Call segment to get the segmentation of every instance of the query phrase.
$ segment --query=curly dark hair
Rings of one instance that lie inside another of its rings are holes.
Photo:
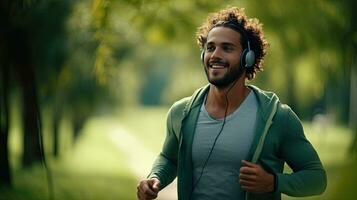
[[[207,41],[207,37],[210,30],[215,27],[220,26],[224,26],[224,22],[228,22],[240,28],[233,30],[240,32],[242,36],[240,41],[244,50],[247,48],[247,38],[249,41],[250,49],[254,51],[256,59],[254,65],[251,69],[246,71],[246,76],[249,80],[253,79],[258,71],[262,71],[263,69],[262,62],[263,64],[263,59],[266,54],[267,49],[269,45],[264,36],[262,29],[262,25],[257,18],[249,18],[245,15],[244,8],[231,7],[212,14],[206,19],[206,20],[198,29],[196,36],[197,36],[197,42],[201,49],[203,49]],[[227,26],[231,28],[233,27]]]

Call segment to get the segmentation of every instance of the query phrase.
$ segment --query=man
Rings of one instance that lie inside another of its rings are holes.
[[[185,98],[175,103],[170,109],[167,119],[167,135],[161,152],[154,164],[152,170],[147,179],[141,181],[138,186],[137,195],[139,199],[153,199],[157,197],[158,192],[178,177],[178,196],[179,200],[232,199],[281,199],[281,193],[292,196],[304,196],[320,194],[326,189],[326,173],[316,152],[304,135],[303,129],[299,119],[287,105],[282,104],[274,93],[264,91],[254,86],[245,84],[246,79],[251,80],[262,67],[262,62],[268,45],[264,38],[261,24],[255,19],[248,19],[243,9],[233,7],[214,13],[198,30],[197,36],[199,45],[203,49],[202,60],[209,85],[199,89],[190,97]],[[288,164],[294,172],[289,174],[283,173],[284,163]]]

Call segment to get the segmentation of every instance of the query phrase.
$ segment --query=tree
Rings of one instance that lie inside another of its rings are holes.
[[[7,60],[5,59],[8,55],[8,46],[7,41],[3,39],[8,37],[6,31],[0,31],[0,75],[1,79],[0,86],[0,98],[1,96],[0,103],[0,143],[0,185],[11,185],[11,176],[9,158],[9,150],[8,146],[9,128],[10,119],[9,104],[9,86],[10,70],[8,66]],[[5,21],[3,15],[0,18],[2,24],[6,27],[8,25]],[[1,6],[0,9],[4,9]]]
[[[0,151],[1,155],[0,167],[1,173],[1,182],[10,185],[11,183],[11,175],[8,156],[8,134],[10,121],[9,114],[9,92],[13,84],[10,83],[10,72],[15,75],[13,80],[16,80],[22,90],[23,105],[24,111],[23,109],[24,145],[24,149],[26,154],[23,158],[23,162],[24,166],[28,166],[36,161],[41,160],[41,154],[39,129],[40,125],[39,118],[39,112],[36,93],[35,82],[33,74],[33,66],[30,62],[29,56],[27,52],[29,48],[28,43],[28,36],[24,28],[20,22],[23,12],[27,9],[22,6],[27,6],[27,3],[20,1],[2,1],[0,5],[1,17],[0,21],[2,22],[3,27],[0,32],[1,36],[0,52],[3,53],[0,59],[2,80],[1,86],[1,146],[2,150]]]

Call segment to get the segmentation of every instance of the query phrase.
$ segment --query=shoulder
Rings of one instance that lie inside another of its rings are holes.
[[[289,105],[285,104],[279,102],[278,108],[277,111],[277,117],[278,117],[289,123],[290,122],[296,122],[300,123],[300,120],[296,113],[295,113]]]
[[[167,117],[167,126],[168,130],[176,136],[176,139],[179,139],[180,137],[181,122],[184,116],[184,111],[186,107],[186,106],[190,100],[190,97],[187,97],[175,102],[171,107],[168,112]]]
[[[261,106],[264,113],[268,115],[271,112],[273,105],[277,105],[277,111],[275,117],[276,118],[286,119],[287,118],[291,118],[299,120],[299,119],[296,114],[289,105],[282,103],[279,98],[274,92],[261,89],[256,86],[252,85],[247,86],[254,91],[256,95],[258,101]]]
[[[173,104],[170,108],[167,115],[168,126],[176,128],[180,127],[180,125],[181,121],[184,116],[184,112],[186,108],[190,101],[191,97],[185,97],[173,103]]]
[[[169,115],[174,116],[180,115],[180,116],[182,115],[184,110],[189,102],[191,97],[186,97],[184,98],[183,98],[173,103],[173,104],[169,110]]]
[[[303,127],[301,121],[297,115],[292,109],[291,107],[286,104],[279,103],[276,115],[274,119],[274,124],[277,129],[278,127],[279,132],[282,134],[284,142],[290,143],[291,141],[295,141],[295,139],[301,138],[305,138],[304,133]]]
[[[171,107],[169,111],[169,114],[173,116],[175,116],[178,114],[181,116],[187,114],[191,108],[191,107],[200,102],[199,99],[203,100],[202,99],[202,98],[209,87],[209,85],[207,85],[200,88],[196,89],[192,95],[187,97],[185,97],[175,102]]]

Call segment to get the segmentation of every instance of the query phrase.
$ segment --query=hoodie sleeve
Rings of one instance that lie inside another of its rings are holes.
[[[184,106],[185,106],[189,98],[185,98],[175,103],[170,109],[167,115],[166,128],[166,136],[161,153],[157,157],[154,163],[151,171],[147,178],[152,178],[154,177],[159,179],[161,188],[162,189],[173,181],[177,175],[177,163],[179,147],[179,141],[181,120],[182,118]]]
[[[291,174],[281,173],[276,174],[277,180],[277,191],[290,196],[302,196],[317,195],[322,193],[326,190],[327,180],[326,173],[319,158],[317,153],[310,142],[307,139],[304,134],[303,128],[299,119],[293,111],[288,106],[285,111],[285,121],[284,125],[285,129],[281,149],[282,157],[293,171]]]

